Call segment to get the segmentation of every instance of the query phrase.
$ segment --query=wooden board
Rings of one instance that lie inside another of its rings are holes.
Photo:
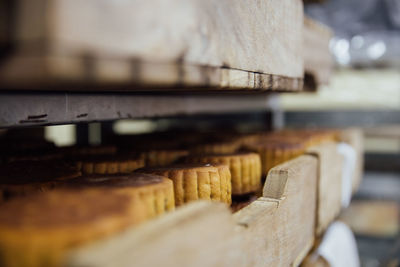
[[[317,169],[317,162],[316,157],[305,155],[273,168],[269,174],[264,189],[263,196],[245,208],[236,213],[232,216],[227,206],[218,203],[200,202],[194,202],[184,206],[175,211],[135,228],[126,231],[118,235],[71,252],[67,257],[66,266],[72,267],[91,266],[107,267],[116,266],[151,266],[227,266],[298,266],[313,244],[316,203]]]
[[[304,17],[304,44],[303,48],[304,58],[305,78],[304,83],[306,91],[316,91],[319,85],[328,83],[333,70],[333,59],[329,49],[329,43],[333,35],[330,29],[326,26],[307,17]]]
[[[270,170],[264,187],[263,196],[248,206],[237,212],[234,216],[238,224],[242,226],[241,233],[244,237],[242,250],[242,255],[247,257],[245,266],[297,266],[307,254],[313,243],[314,239],[314,231],[316,211],[317,175],[317,159],[312,156],[305,155],[278,166]]]
[[[355,234],[367,236],[386,238],[395,238],[398,234],[400,230],[400,204],[394,201],[372,200],[358,200],[352,202],[350,206],[342,213],[339,219],[348,225],[352,229]]]
[[[181,208],[174,212],[114,237],[73,252],[69,256],[66,266],[73,267],[83,266],[88,267],[111,267],[116,266],[120,267],[141,266],[197,266],[241,266],[240,261],[241,253],[239,249],[240,239],[235,234],[234,222],[228,208],[222,204],[199,202],[195,202]]]
[[[364,134],[362,128],[348,128],[343,130],[342,129],[340,136],[340,140],[351,145],[355,149],[357,156],[356,167],[352,181],[353,185],[353,194],[357,191],[361,183],[363,177],[364,163]]]
[[[0,127],[14,127],[87,122],[124,119],[149,118],[183,115],[206,114],[220,114],[236,112],[257,112],[275,109],[278,103],[277,96],[264,94],[243,94],[237,95],[233,93],[193,94],[157,94],[139,95],[131,93],[81,93],[75,92],[67,93],[47,92],[43,93],[31,92],[15,92],[0,93]]]
[[[319,169],[318,174],[318,191],[316,232],[317,236],[321,235],[329,225],[339,214],[341,209],[342,187],[342,171],[343,157],[337,152],[337,143],[331,142],[312,147],[307,150],[307,154],[317,156]]]
[[[15,5],[11,5],[9,14],[14,14],[12,28],[11,44],[15,52],[4,58],[0,68],[1,87],[10,88],[28,88],[37,87],[54,90],[61,82],[73,91],[78,84],[86,88],[90,85],[105,85],[107,90],[113,90],[115,85],[126,86],[131,90],[148,90],[147,86],[174,87],[194,87],[201,90],[205,87],[215,89],[228,88],[232,89],[301,90],[303,74],[302,35],[303,6],[301,0],[263,1],[252,0],[244,2],[239,0],[174,0],[170,1],[156,0],[136,0],[124,1],[90,0],[82,2],[66,0],[42,0],[33,2],[28,0],[19,0]]]

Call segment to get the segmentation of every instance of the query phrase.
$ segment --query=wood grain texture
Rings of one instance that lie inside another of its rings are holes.
[[[326,26],[305,16],[304,21],[304,30],[303,28],[304,42],[303,50],[304,56],[304,65],[306,77],[305,78],[305,90],[312,91],[317,90],[318,86],[322,84],[328,84],[333,70],[333,58],[329,49],[329,43],[333,35],[330,29]]]
[[[356,234],[364,236],[395,238],[398,234],[400,230],[400,205],[394,201],[372,200],[357,200],[352,202],[350,206],[341,214],[339,219],[348,225],[352,230]]]
[[[113,2],[105,0],[90,0],[83,3],[69,0],[43,0],[33,3],[28,0],[19,0],[15,10],[15,33],[12,40],[17,52],[3,60],[0,70],[0,77],[4,86],[19,87],[36,84],[53,86],[61,82],[117,85],[133,83],[141,85],[174,87],[187,86],[223,88],[297,90],[302,89],[303,67],[303,54],[302,24],[303,16],[302,1],[298,0],[266,1],[214,0],[154,0],[150,1],[136,0]],[[21,77],[30,81],[22,84]]]
[[[164,92],[173,91],[177,92],[182,91],[233,90],[260,91],[301,91],[303,87],[303,78],[293,78],[284,76],[218,67],[193,65],[178,63],[159,63],[125,59],[97,58],[89,58],[82,56],[70,57],[48,56],[28,56],[13,56],[6,60],[5,64],[0,65],[0,89],[29,89],[52,90],[68,89],[74,91],[84,90],[89,91],[133,91],[137,92],[160,91]]]
[[[245,94],[237,95],[224,93],[214,94],[184,94],[168,95],[164,94],[150,95],[139,95],[127,93],[112,94],[92,93],[61,93],[51,92],[39,94],[35,92],[22,93],[15,91],[0,94],[0,127],[13,127],[39,125],[72,123],[122,119],[144,118],[167,116],[203,114],[219,114],[235,112],[256,111],[276,108],[279,103],[276,96],[264,94]]]
[[[352,146],[355,150],[357,156],[356,167],[352,181],[353,187],[352,185],[353,194],[357,191],[361,183],[363,177],[364,163],[364,134],[362,128],[348,128],[341,131],[339,137],[341,141],[347,143]]]
[[[273,266],[298,266],[310,249],[314,240],[314,229],[316,210],[317,160],[314,156],[305,155],[271,169],[267,179],[262,197],[232,216],[227,206],[219,203],[194,202],[180,208],[173,212],[113,237],[73,251],[69,255],[66,266],[73,267],[83,266],[87,267],[94,266],[106,267],[111,266],[131,266],[133,262],[138,266]]]
[[[309,148],[307,151],[308,154],[316,156],[318,160],[319,171],[318,172],[318,189],[317,212],[317,216],[316,233],[318,236],[323,234],[324,231],[329,225],[338,215],[341,209],[342,185],[342,169],[343,159],[337,150],[337,144],[333,142],[330,142]]]
[[[109,239],[75,251],[71,253],[66,265],[71,267],[86,266],[106,267],[117,266],[121,267],[140,266],[220,266],[240,266],[240,260],[241,254],[239,250],[240,239],[236,238],[233,220],[228,208],[222,204],[199,202],[194,202],[158,219]]]
[[[233,215],[238,224],[242,226],[241,230],[244,240],[242,244],[242,255],[247,257],[244,266],[298,266],[311,248],[314,240],[314,233],[317,197],[317,159],[312,156],[305,155],[278,166],[270,170],[264,187],[263,196],[243,209]]]

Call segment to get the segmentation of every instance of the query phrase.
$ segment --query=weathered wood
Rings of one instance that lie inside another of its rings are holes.
[[[304,56],[305,80],[305,90],[312,91],[316,91],[319,85],[328,83],[333,69],[333,59],[329,49],[329,43],[333,35],[329,28],[305,16],[304,21],[304,30],[303,28],[304,42],[303,50]]]
[[[400,204],[394,201],[372,200],[357,200],[352,202],[350,206],[342,213],[339,219],[348,225],[352,229],[355,234],[366,236],[389,238],[395,238],[398,234],[400,230]]]
[[[237,95],[230,93],[192,95],[182,94],[168,95],[164,94],[150,95],[139,95],[128,93],[115,93],[111,94],[93,93],[58,93],[54,92],[42,93],[31,92],[27,93],[14,92],[0,93],[0,127],[12,127],[53,124],[87,122],[104,120],[128,119],[164,116],[206,114],[220,114],[232,112],[269,110],[276,107],[278,99],[274,96],[263,94],[245,94]]]
[[[222,204],[198,202],[191,203],[171,213],[113,237],[98,242],[71,252],[68,257],[66,266],[74,267],[83,266],[129,266],[133,263],[138,266],[293,266],[297,266],[305,256],[313,244],[316,203],[317,169],[317,162],[316,157],[305,155],[273,168],[270,172],[264,188],[263,196],[248,206],[232,216],[227,207]]]
[[[269,173],[264,187],[263,196],[248,206],[233,215],[238,224],[242,226],[241,230],[244,240],[242,244],[242,255],[247,257],[244,266],[298,266],[312,246],[314,239],[314,233],[317,197],[317,159],[312,156],[305,155],[273,168]]]
[[[318,172],[318,187],[317,210],[316,234],[320,236],[329,225],[339,214],[341,209],[342,187],[342,166],[343,160],[342,155],[338,154],[337,145],[334,141],[309,148],[307,151],[308,154],[316,156],[318,160],[319,171]]]
[[[113,59],[89,58],[90,64],[86,57],[66,57],[68,58],[41,56],[15,56],[9,58],[6,63],[0,67],[0,89],[17,89],[21,88],[28,89],[53,90],[66,89],[76,91],[82,90],[111,91],[133,91],[137,92],[160,91],[166,92],[171,91],[183,91],[232,90],[261,90],[284,91],[302,91],[303,83],[303,78],[292,78],[276,75],[218,67],[191,65],[180,63],[167,64],[163,63],[132,62],[125,59]]]
[[[357,244],[354,235],[349,227],[345,224],[339,221],[335,221],[328,228],[321,239],[315,244],[313,249],[302,263],[301,267],[318,267],[339,266],[360,267],[359,257],[357,249]]]
[[[352,185],[353,193],[357,191],[361,183],[363,177],[364,161],[364,134],[362,128],[348,128],[340,131],[340,140],[351,145],[355,149],[357,157],[356,163],[356,167],[352,181],[353,187]]]
[[[217,89],[223,88],[297,90],[302,89],[303,68],[302,41],[302,24],[303,16],[302,1],[298,0],[267,1],[213,0],[175,0],[171,1],[155,0],[150,1],[136,0],[118,2],[103,0],[90,0],[83,3],[69,0],[42,0],[34,2],[27,0],[19,0],[15,7],[14,37],[12,41],[16,52],[3,60],[0,70],[1,87],[28,88],[39,86],[44,89],[53,89],[62,82],[72,86],[67,89],[72,90],[75,84],[92,85],[128,85],[130,90],[144,90],[149,88],[136,88],[133,84],[143,86],[196,87],[200,90],[206,87]]]
[[[137,266],[199,266],[242,266],[240,262],[241,253],[239,249],[240,239],[236,236],[232,217],[227,207],[221,204],[200,202],[194,202],[160,218],[106,240],[70,253],[66,266],[74,267],[83,266],[109,267],[114,266],[124,267]]]

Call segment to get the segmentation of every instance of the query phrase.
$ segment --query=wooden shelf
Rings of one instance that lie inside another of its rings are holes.
[[[316,91],[321,84],[328,84],[332,73],[334,64],[332,56],[329,49],[329,43],[334,33],[326,26],[305,16],[304,21],[303,36],[304,34],[303,52],[305,73],[304,86],[304,90],[309,91]]]
[[[170,94],[153,94],[149,95],[125,93],[78,93],[30,92],[1,92],[0,97],[0,128],[11,127],[75,123],[136,118],[146,118],[179,115],[208,114],[219,114],[246,111],[263,111],[276,109],[279,105],[276,96],[263,94]]]
[[[113,237],[71,252],[68,257],[66,266],[128,266],[134,261],[140,265],[153,266],[232,266],[298,266],[321,238],[322,234],[337,217],[341,207],[341,157],[335,143],[325,143],[310,150],[306,154],[272,168],[268,174],[261,197],[232,215],[227,206],[219,203],[203,202],[202,201],[189,203],[173,212]],[[343,141],[350,136],[356,139],[357,130],[350,129],[343,132]],[[358,161],[357,165],[362,166],[362,161]],[[356,143],[351,139],[351,145]]]
[[[300,91],[303,86],[303,67],[302,34],[303,6],[301,0],[263,1],[252,0],[244,2],[240,0],[203,1],[195,0],[176,0],[165,2],[161,0],[143,1],[139,3],[130,1],[112,2],[106,0],[90,1],[77,5],[69,0],[41,0],[39,4],[24,0],[20,0],[14,5],[4,5],[11,10],[6,13],[5,26],[10,34],[5,36],[6,42],[13,52],[2,59],[0,66],[0,87],[7,89],[26,89],[57,90],[61,89],[78,90],[82,86],[111,91],[121,87],[131,91],[142,91],[158,89],[160,85],[164,88],[192,88],[202,91],[206,88],[214,90],[238,89],[247,90],[251,89]]]
[[[225,205],[217,203],[193,202],[180,208],[174,212],[96,244],[79,249],[70,253],[66,266],[130,266],[133,261],[140,266],[255,266],[297,266],[307,254],[313,243],[317,194],[317,159],[312,156],[305,155],[276,167],[269,173],[262,197],[232,216]]]

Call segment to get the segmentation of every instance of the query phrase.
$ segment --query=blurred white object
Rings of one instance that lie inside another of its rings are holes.
[[[348,144],[342,142],[337,145],[337,149],[339,154],[341,154],[344,158],[342,170],[342,207],[345,208],[349,206],[351,200],[352,192],[352,185],[353,181],[352,180],[354,176],[354,172],[356,167],[357,158],[357,154],[354,148]]]
[[[320,255],[328,262],[331,267],[359,267],[360,265],[359,257],[356,242],[353,234],[349,227],[345,224],[341,222],[336,221],[330,225],[325,234],[319,247],[317,251],[319,255]]]

